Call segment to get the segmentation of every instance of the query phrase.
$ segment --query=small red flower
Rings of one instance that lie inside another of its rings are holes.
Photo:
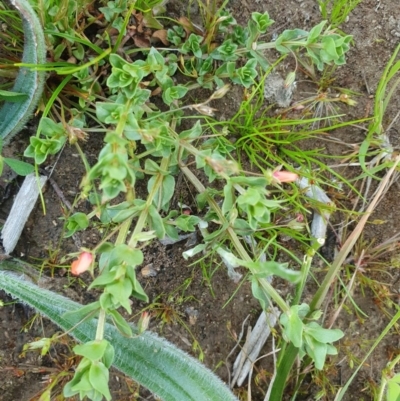
[[[71,273],[74,275],[79,275],[88,270],[91,265],[93,261],[93,256],[91,253],[87,252],[82,252],[79,256],[77,260],[73,261],[71,265]]]

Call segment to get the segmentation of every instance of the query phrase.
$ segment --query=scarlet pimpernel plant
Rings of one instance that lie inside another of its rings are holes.
[[[67,237],[87,228],[95,221],[115,227],[115,241],[103,240],[94,249],[81,250],[70,271],[76,276],[89,270],[95,275],[88,289],[100,289],[100,297],[91,304],[81,306],[7,273],[0,273],[0,286],[48,316],[82,342],[73,349],[82,358],[71,381],[64,388],[64,397],[77,396],[94,400],[111,399],[108,383],[110,368],[113,364],[166,400],[235,400],[233,394],[208,370],[166,342],[127,323],[121,312],[132,313],[131,297],[147,303],[149,298],[136,276],[135,269],[143,263],[145,246],[154,240],[178,240],[182,232],[201,231],[204,241],[185,253],[186,258],[202,252],[216,251],[231,271],[240,266],[248,270],[253,294],[265,310],[273,301],[282,311],[283,338],[299,349],[301,356],[308,355],[319,369],[323,367],[327,355],[337,352],[332,344],[343,335],[339,330],[324,329],[318,322],[319,314],[304,304],[290,305],[271,284],[270,276],[277,276],[293,284],[301,284],[317,247],[311,247],[301,270],[293,270],[287,263],[260,259],[259,251],[249,252],[244,244],[257,234],[271,228],[274,214],[283,210],[286,202],[269,190],[272,185],[276,193],[297,180],[301,172],[278,169],[247,174],[231,156],[232,144],[206,135],[203,117],[210,117],[214,111],[210,103],[226,95],[231,84],[247,88],[255,85],[257,78],[272,69],[263,52],[274,48],[284,57],[305,52],[320,71],[327,64],[344,64],[351,37],[337,34],[322,22],[309,31],[297,29],[284,31],[274,42],[264,43],[259,40],[274,22],[267,13],[253,13],[247,27],[240,27],[230,14],[220,10],[209,28],[216,35],[201,35],[193,25],[175,25],[166,32],[166,40],[175,47],[165,48],[148,47],[140,50],[140,57],[133,57],[129,51],[125,54],[110,44],[105,51],[91,44],[90,49],[99,53],[85,64],[43,66],[69,78],[93,83],[92,65],[105,65],[109,72],[103,83],[103,95],[93,102],[95,119],[105,133],[103,146],[94,165],[90,166],[86,160],[87,174],[82,178],[80,199],[90,201],[94,210],[88,215],[76,211],[66,221]],[[76,109],[73,123],[57,122],[45,115],[41,121],[37,135],[32,137],[25,154],[40,165],[69,141],[75,145],[79,138],[68,133],[89,130],[84,113],[86,105],[79,99],[82,110]],[[181,172],[196,189],[199,210],[207,210],[200,216],[172,209],[177,174]],[[119,33],[115,43],[121,43],[132,13],[147,10],[132,3],[127,8],[110,1],[102,10],[107,20]],[[190,91],[199,87],[212,90],[210,96],[199,103],[188,102]],[[188,112],[197,117],[191,127],[181,128]],[[81,38],[74,46],[73,55],[83,58]],[[137,181],[146,179],[146,195],[137,192]],[[207,187],[197,178],[196,171],[203,173],[208,180]],[[148,377],[139,370],[146,362]],[[169,367],[181,364],[182,368],[175,371]],[[208,233],[211,221],[217,228]],[[182,74],[179,83],[175,78],[178,71]],[[211,187],[218,180],[220,189]],[[43,297],[52,301],[45,305]]]

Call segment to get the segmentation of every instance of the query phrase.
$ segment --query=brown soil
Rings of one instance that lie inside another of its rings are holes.
[[[228,357],[235,344],[233,333],[240,334],[244,320],[250,314],[249,324],[254,325],[260,311],[258,303],[252,296],[249,283],[245,282],[239,287],[229,279],[218,258],[207,262],[207,274],[199,264],[191,265],[182,258],[185,242],[166,246],[155,243],[147,248],[144,265],[152,264],[158,274],[152,278],[139,277],[151,301],[159,303],[158,307],[171,317],[172,322],[163,324],[161,319],[154,317],[151,328],[196,357],[200,356],[200,351],[192,348],[194,337],[204,353],[204,362],[227,382],[236,353]],[[69,349],[73,342],[58,345],[44,358],[33,352],[21,357],[21,351],[24,344],[37,338],[51,336],[58,329],[40,316],[33,321],[34,312],[0,292],[0,300],[6,304],[0,310],[0,401],[26,401],[38,399],[38,394],[49,382],[49,375],[68,368]],[[351,119],[370,115],[374,93],[383,70],[400,38],[399,8],[397,0],[363,0],[341,28],[345,32],[354,36],[354,43],[347,57],[347,64],[337,69],[335,85],[358,92],[356,107],[343,109]],[[327,376],[334,389],[322,399],[333,400],[335,392],[343,385],[353,372],[349,359],[361,359],[385,327],[389,320],[370,290],[363,291],[359,283],[354,292],[354,300],[367,317],[356,316],[353,309],[344,310],[334,325],[346,333],[339,347],[340,355],[330,360]],[[62,234],[62,202],[50,184],[45,191],[46,216],[39,204],[30,218],[14,255],[40,265],[44,259],[52,261]],[[316,0],[286,0],[279,2],[271,1],[231,0],[229,6],[240,23],[246,23],[250,12],[267,10],[275,21],[274,32],[279,33],[285,29],[300,28],[308,30],[321,21]],[[345,400],[373,400],[371,387],[380,383],[380,376],[391,355],[399,352],[398,335],[388,335],[367,362],[346,395]],[[383,221],[382,225],[370,224],[365,231],[366,242],[374,238],[377,244],[384,241],[400,231],[397,205],[399,189],[395,183],[370,220]],[[57,162],[52,177],[70,203],[78,191],[83,169],[72,149],[66,146]],[[93,295],[87,293],[81,281],[68,277],[65,268],[55,268],[50,287],[82,303],[89,302]],[[398,293],[399,271],[388,261],[379,266],[380,274],[374,269],[364,272],[367,277],[384,283],[391,294]],[[112,380],[113,400],[135,400],[133,393],[134,383],[115,372]],[[317,383],[318,375],[307,379],[298,399],[315,399],[320,388]],[[332,134],[348,143],[361,142],[365,133],[356,127]],[[94,162],[103,138],[93,134],[84,147],[90,163]],[[193,193],[183,180],[178,188],[175,200],[193,204]],[[79,235],[82,245],[91,248],[101,237],[94,229]],[[224,115],[237,108],[243,95],[236,90],[237,98],[230,96],[224,99],[226,110],[219,110]],[[271,366],[268,361],[257,366],[253,376],[260,372],[260,388],[265,390],[271,373],[260,370]],[[31,133],[28,129],[14,140],[12,148],[14,152],[22,152]],[[300,82],[294,98],[298,99],[309,96],[305,92],[315,91],[315,85]],[[400,98],[395,96],[388,110],[386,123],[390,122],[400,108]],[[322,143],[328,154],[340,154],[346,149],[338,145]],[[62,240],[62,254],[78,250],[73,240]],[[12,202],[11,198],[2,200],[0,218],[4,219]],[[132,321],[137,321],[137,315],[146,305],[134,301]],[[262,391],[253,383],[253,401],[263,400]],[[182,10],[173,0],[168,7],[173,18]],[[335,304],[333,300],[327,307],[328,319],[334,313]],[[191,334],[179,323],[180,318],[190,329]],[[193,310],[198,319],[189,319]],[[145,391],[139,390],[142,397],[149,396]],[[394,123],[394,139],[398,134]],[[245,389],[239,389],[237,394],[244,393]],[[266,352],[272,346],[267,343]]]

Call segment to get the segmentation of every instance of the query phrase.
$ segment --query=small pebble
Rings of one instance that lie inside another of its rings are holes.
[[[154,268],[154,264],[152,263],[147,265],[141,269],[141,275],[146,278],[152,277],[156,277],[158,273],[159,269],[160,268]]]

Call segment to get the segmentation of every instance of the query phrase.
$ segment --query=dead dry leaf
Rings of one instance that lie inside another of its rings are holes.
[[[163,29],[162,29],[155,31],[152,35],[152,40],[153,38],[156,40],[160,41],[166,46],[170,45],[169,44],[169,42],[167,39],[167,30]]]

